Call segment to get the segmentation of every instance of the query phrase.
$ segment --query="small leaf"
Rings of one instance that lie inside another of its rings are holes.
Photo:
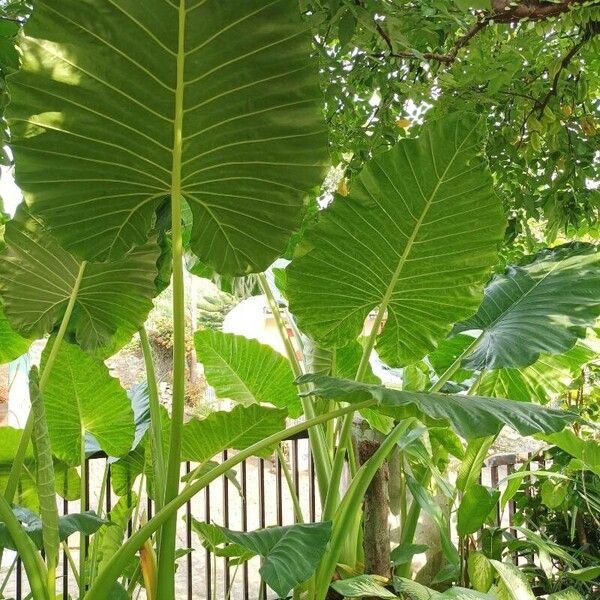
[[[583,596],[574,588],[568,588],[555,593],[548,596],[548,600],[585,600]]]
[[[93,511],[88,511],[83,513],[78,513],[65,516],[59,518],[58,525],[59,540],[63,541],[75,533],[79,532],[87,536],[94,534],[101,526],[110,523],[100,517]],[[22,524],[26,532],[37,548],[41,550],[43,547],[42,524],[42,520],[40,516],[32,511],[23,507],[15,507],[13,511],[15,515]],[[4,523],[0,523],[0,548],[15,550],[14,545]]]
[[[382,585],[378,576],[365,574],[355,577],[335,581],[330,585],[337,593],[347,598],[357,598],[361,597],[378,598],[397,598],[397,596]]]
[[[411,561],[414,555],[423,553],[427,551],[428,547],[427,545],[419,544],[401,544],[392,550],[390,557],[393,564],[397,566]]]
[[[299,524],[282,527],[271,527],[251,532],[236,532],[223,527],[219,527],[229,543],[237,544],[264,558],[259,571],[265,583],[281,597],[286,597],[290,590],[310,578],[319,564],[331,536],[331,521],[312,524]]]
[[[542,502],[550,509],[556,509],[564,502],[569,490],[568,482],[564,481],[560,481],[556,482],[550,478],[544,481],[540,490]]]
[[[511,599],[512,600],[536,600],[526,577],[514,564],[504,563],[491,559],[491,563],[498,573]]]
[[[590,566],[566,572],[566,575],[579,581],[583,581],[585,582],[594,580],[600,577],[600,566]]]
[[[490,489],[478,484],[472,484],[466,491],[458,508],[457,523],[458,534],[462,536],[476,532],[486,521],[490,513],[497,504],[500,497],[500,491]]]
[[[227,398],[245,405],[267,403],[277,407],[287,409],[292,419],[300,416],[302,410],[297,391],[293,383],[294,377],[289,361],[270,347],[242,336],[210,330],[195,332],[195,345],[198,359],[204,365],[206,378],[209,384],[214,387],[219,398]]]
[[[469,554],[467,565],[469,580],[474,589],[481,592],[488,592],[494,581],[494,569],[489,560],[482,552],[474,551]]]

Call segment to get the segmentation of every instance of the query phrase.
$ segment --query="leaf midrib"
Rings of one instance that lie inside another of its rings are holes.
[[[405,264],[429,210],[448,172],[454,163],[467,141],[478,126],[478,121],[455,149],[455,150],[443,173],[439,176],[436,184],[425,204],[409,238],[395,270],[381,302],[375,321],[375,323],[379,323],[383,317],[399,280]],[[412,164],[409,159],[409,163],[412,170]],[[415,181],[419,182],[415,174]]]

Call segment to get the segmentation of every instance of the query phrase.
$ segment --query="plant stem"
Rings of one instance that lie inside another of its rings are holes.
[[[45,566],[33,543],[14,514],[9,503],[4,497],[0,496],[0,520],[5,524],[6,528],[12,539],[25,568],[28,580],[34,600],[50,600],[48,590],[46,586],[47,580],[47,571]]]
[[[62,544],[63,550],[66,556],[77,585],[80,586],[80,579],[78,570],[75,561],[69,548],[67,541],[63,541]]]
[[[176,61],[176,76],[175,109],[173,132],[173,151],[171,181],[171,226],[173,281],[173,384],[170,445],[165,482],[164,505],[168,504],[177,497],[179,489],[182,435],[185,399],[185,299],[183,263],[182,216],[182,164],[185,70],[186,0],[180,0],[178,8],[178,45]],[[177,516],[176,512],[165,521],[160,537],[157,596],[162,600],[173,600],[175,595],[175,551]]]
[[[280,445],[277,445],[277,451],[278,459],[283,471],[290,494],[292,500],[296,522],[299,523],[304,523],[304,520],[301,507],[295,486],[286,460]]]
[[[335,515],[332,535],[329,548],[321,563],[316,575],[316,600],[324,600],[326,596],[338,559],[349,531],[353,530],[352,523],[360,509],[363,497],[374,476],[396,444],[410,422],[403,421],[395,426],[370,459],[361,466],[351,484]]]
[[[314,461],[321,502],[323,506],[329,488],[331,473],[331,462],[328,450],[324,431],[320,426],[309,430],[309,438]],[[278,304],[273,294],[268,281],[263,272],[258,277],[259,284],[266,298],[272,313],[292,369],[295,377],[299,377],[303,372],[281,316]],[[310,420],[316,416],[312,399],[303,395],[301,401],[305,418]],[[306,386],[300,386],[301,391],[309,391]]]
[[[195,481],[191,483],[175,498],[167,504],[151,519],[124,543],[99,575],[86,596],[86,600],[104,600],[107,591],[115,582],[127,564],[146,540],[188,501],[213,481],[246,459],[259,453],[265,448],[275,445],[287,438],[302,432],[312,427],[319,426],[331,419],[340,417],[351,411],[372,407],[376,404],[376,400],[368,400],[349,407],[344,407],[332,412],[321,415],[278,432],[242,450],[227,460],[219,464]]]
[[[151,348],[145,327],[143,327],[139,330],[140,342],[144,358],[148,390],[149,398],[150,420],[150,429],[153,469],[154,475],[155,497],[156,510],[162,509],[165,491],[165,464],[163,452],[162,433],[162,428],[160,412],[160,403],[157,382]]]
[[[463,360],[472,353],[479,344],[483,336],[483,331],[478,337],[473,340],[453,362],[440,377],[436,383],[429,388],[428,392],[437,392],[441,390],[445,384],[456,372],[460,367]]]
[[[39,388],[42,393],[49,378],[61,344],[63,340],[72,314],[83,277],[87,262],[83,261],[81,265],[76,279],[64,314],[60,326],[44,368],[40,376]],[[30,412],[14,459],[4,493],[4,497],[10,505],[13,500],[16,492],[27,450],[30,442],[33,429],[33,417],[31,412]]]
[[[99,495],[97,513],[101,517],[104,510],[104,500],[106,495],[108,479],[108,475],[110,467],[108,460],[107,459],[105,466]],[[99,538],[98,536],[94,536],[93,540],[89,572],[89,581],[93,581],[96,575],[97,563],[98,542]]]
[[[87,467],[85,447],[85,429],[82,425],[81,431],[80,454],[80,505],[82,513],[88,510],[87,501]],[[80,575],[79,594],[80,599],[84,597],[86,589],[86,561],[87,557],[86,544],[86,537],[84,533],[80,533],[79,540],[79,571]]]
[[[327,519],[331,518],[338,505],[341,477],[346,456],[351,447],[352,428],[354,417],[354,413],[349,413],[343,420],[341,431],[334,457],[331,477],[323,511],[323,518]],[[367,373],[371,355],[376,342],[377,336],[390,299],[387,294],[379,308],[371,330],[364,347],[361,358],[355,377],[355,381],[362,381]]]
[[[338,445],[335,453],[331,475],[329,488],[327,493],[323,510],[323,520],[330,520],[333,516],[338,505],[339,497],[339,489],[348,446],[351,440],[351,432],[354,413],[349,413],[342,421],[342,427],[340,432]]]

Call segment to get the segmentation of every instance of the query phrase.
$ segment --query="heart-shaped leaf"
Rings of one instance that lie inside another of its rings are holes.
[[[52,371],[52,376],[48,381],[44,389],[44,399],[48,426],[54,454],[69,464],[80,465],[82,436],[89,433],[96,439],[101,449],[111,456],[122,456],[129,452],[133,442],[135,427],[132,408],[126,393],[116,379],[110,376],[108,369],[103,363],[81,350],[78,346],[63,342],[60,347]],[[42,370],[54,340],[52,337],[42,357]]]
[[[308,229],[303,244],[310,250],[287,266],[286,294],[301,329],[325,347],[339,347],[355,340],[362,332],[365,319],[373,309],[383,304],[387,309],[387,322],[377,342],[377,349],[383,361],[393,366],[412,362],[430,352],[446,335],[455,322],[479,305],[483,286],[496,260],[497,247],[503,236],[505,223],[500,200],[493,193],[491,178],[482,155],[482,133],[480,125],[471,119],[453,116],[429,124],[417,139],[402,140],[395,147],[371,160],[354,180],[348,197],[337,197],[331,206],[322,213],[316,226]]]
[[[321,523],[301,524],[282,527],[272,527],[250,532],[241,532],[233,531],[223,527],[219,527],[227,541],[247,549],[256,555],[263,557],[263,562],[259,571],[265,583],[275,591],[281,598],[285,598],[290,590],[305,581],[313,574],[321,559],[331,536],[331,521]]]
[[[574,243],[540,253],[528,265],[508,267],[505,274],[495,276],[486,288],[483,302],[475,315],[459,324],[453,329],[456,333],[469,330],[482,330],[482,339],[473,352],[463,363],[466,367],[477,370],[510,367],[523,367],[533,364],[542,353],[561,354],[573,347],[578,338],[584,335],[585,327],[592,327],[600,313],[600,251],[592,244]]]
[[[265,269],[285,248],[290,234],[299,227],[304,195],[322,180],[326,158],[327,139],[322,117],[316,65],[309,60],[311,32],[301,19],[297,5],[287,0],[195,0],[128,2],[124,1],[36,0],[21,43],[22,68],[10,81],[11,104],[7,112],[16,167],[16,179],[33,211],[44,220],[69,252],[90,260],[123,257],[133,246],[145,244],[158,207],[174,194],[188,202],[193,214],[192,249],[202,260],[221,273],[238,274]]]
[[[84,349],[95,350],[113,343],[116,336],[124,344],[141,327],[152,307],[152,297],[156,295],[157,262],[162,252],[156,242],[150,242],[137,248],[126,257],[113,263],[89,264],[84,266],[56,242],[41,226],[39,222],[20,209],[15,219],[6,225],[5,239],[7,246],[0,256],[0,294],[4,300],[6,316],[16,331],[27,338],[41,338],[59,326],[70,298],[77,286],[80,269],[83,269],[74,311],[69,323],[69,332]]]
[[[1,302],[0,304],[0,364],[4,364],[16,359],[20,356],[26,353],[30,346],[31,342],[20,335],[13,330],[5,316]]]
[[[270,347],[242,336],[212,330],[196,331],[195,344],[198,359],[204,366],[206,379],[210,385],[214,387],[219,398],[227,398],[245,405],[267,403],[277,407],[287,409],[292,419],[300,416],[302,410],[297,390],[293,383],[294,377],[289,361]]]
[[[264,407],[257,405],[237,406],[230,412],[214,412],[203,419],[193,419],[183,426],[182,459],[201,463],[210,459],[223,450],[230,448],[239,450],[244,449],[281,430],[285,427],[286,411]],[[271,455],[272,449],[267,448],[260,455],[266,457]]]

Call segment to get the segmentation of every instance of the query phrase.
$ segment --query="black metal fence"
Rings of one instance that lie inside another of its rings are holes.
[[[293,505],[285,479],[282,462],[275,456],[270,459],[249,458],[236,467],[237,481],[224,476],[213,482],[184,507],[178,528],[178,548],[192,550],[179,559],[176,577],[176,596],[178,600],[191,600],[219,598],[235,600],[265,599],[269,596],[258,574],[260,563],[258,557],[240,566],[230,564],[227,558],[217,558],[204,548],[192,528],[191,517],[208,522],[212,522],[241,531],[247,531],[272,525],[283,525],[295,523]],[[314,521],[320,519],[320,503],[313,462],[307,438],[287,440],[284,445],[284,454],[300,503],[305,521]],[[62,501],[62,515],[89,509],[98,510],[99,491],[106,466],[106,458],[89,459],[87,494],[84,503]],[[482,483],[494,486],[500,483],[526,460],[527,456],[501,455],[489,459],[482,473]],[[29,590],[20,560],[16,558],[4,593],[5,597],[26,600]],[[59,566],[60,580],[57,587],[65,600],[70,599],[78,588],[69,568],[68,556],[64,552]],[[108,492],[104,499],[102,510],[109,513],[119,499],[111,491],[111,471],[108,465]],[[507,513],[502,517],[497,514],[498,524],[510,527],[514,513],[514,503],[509,503]],[[139,501],[149,519],[153,513],[153,503],[144,492]],[[196,465],[189,463],[182,465],[182,475],[191,472]],[[132,532],[135,523],[129,522],[128,533]],[[222,460],[228,459],[228,452],[222,452]],[[4,568],[0,584],[7,576]],[[536,468],[543,468],[543,464],[536,462]],[[77,556],[76,547],[71,550]]]

